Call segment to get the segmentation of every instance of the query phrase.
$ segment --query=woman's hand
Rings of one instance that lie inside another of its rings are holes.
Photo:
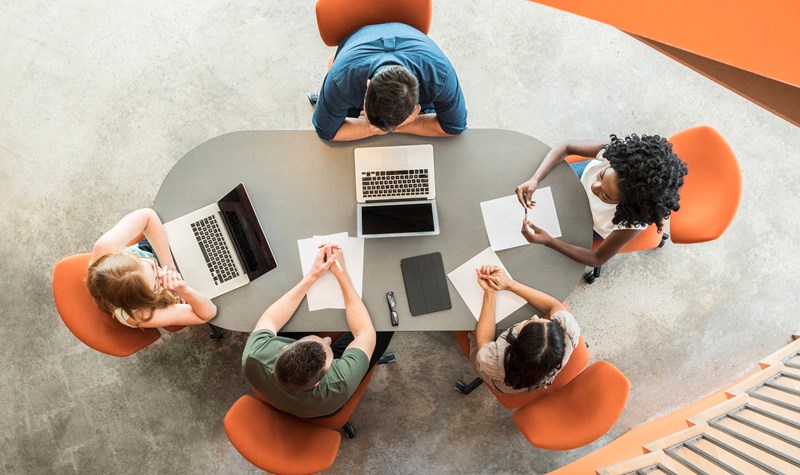
[[[522,229],[521,231],[526,240],[531,243],[538,244],[547,244],[552,238],[547,232],[540,228],[534,225],[531,221],[526,218],[523,221]]]
[[[538,181],[532,178],[527,181],[523,183],[516,187],[515,192],[517,196],[519,201],[523,207],[529,209],[535,206],[536,202],[531,200],[531,198],[536,190],[538,186]]]
[[[485,292],[489,292],[493,293],[498,290],[500,290],[495,283],[491,278],[492,273],[500,268],[496,266],[482,266],[476,270],[477,277],[479,285]]]
[[[495,266],[493,271],[487,278],[491,285],[498,290],[511,290],[511,288],[515,282],[502,268]]]
[[[183,279],[181,274],[164,266],[159,271],[158,277],[160,280],[162,289],[172,292],[177,295],[180,300],[183,300],[181,296],[188,291],[189,287]]]

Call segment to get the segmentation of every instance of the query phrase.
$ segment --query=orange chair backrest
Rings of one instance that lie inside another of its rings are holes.
[[[680,209],[671,215],[670,238],[674,243],[697,243],[710,241],[720,237],[733,220],[740,202],[742,189],[742,179],[740,166],[730,146],[716,130],[709,126],[697,126],[680,132],[669,138],[675,152],[688,166],[688,173],[683,187],[680,191]]]
[[[279,411],[251,396],[245,395],[235,402],[226,415],[223,422],[224,429],[231,443],[244,458],[261,469],[272,473],[285,474],[308,474],[324,471],[333,465],[340,445],[341,437],[337,431],[313,425],[302,419]]]
[[[631,384],[621,371],[608,362],[601,361],[593,364],[565,386],[515,412],[513,418],[518,427],[529,442],[536,447],[551,450],[566,450],[584,446],[599,438],[612,427],[624,409]]]
[[[122,357],[132,354],[155,341],[161,336],[157,329],[136,329],[123,326],[110,315],[103,312],[97,308],[85,283],[90,256],[89,252],[71,256],[63,259],[56,264],[53,276],[53,295],[58,312],[68,328],[81,342],[98,351],[109,355]]]
[[[337,46],[340,42],[357,29],[367,25],[395,22],[405,23],[426,34],[430,31],[432,12],[432,0],[318,0],[316,4],[316,16],[320,35],[324,43],[329,46]]]

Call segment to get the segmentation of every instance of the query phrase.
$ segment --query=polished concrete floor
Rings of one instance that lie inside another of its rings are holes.
[[[51,2],[11,0],[0,5],[0,207],[2,281],[0,331],[0,473],[152,474],[257,473],[230,445],[220,425],[227,408],[249,389],[238,370],[246,334],[229,334],[221,344],[208,341],[206,328],[192,328],[167,336],[135,355],[124,359],[101,355],[80,344],[63,325],[54,308],[50,287],[53,264],[63,256],[89,250],[94,240],[127,211],[151,205],[165,174],[190,148],[225,132],[252,129],[309,129],[311,111],[304,94],[320,85],[330,50],[318,38],[312,1]],[[379,369],[353,420],[360,432],[356,439],[343,441],[332,473],[544,473],[593,450],[634,426],[702,397],[753,370],[757,359],[783,346],[800,326],[797,316],[800,209],[797,164],[800,130],[612,28],[521,0],[435,1],[431,34],[455,65],[466,95],[470,127],[515,129],[552,144],[568,138],[598,138],[634,132],[668,135],[693,125],[710,124],[722,133],[739,156],[744,178],[743,200],[737,217],[723,238],[702,245],[668,245],[660,250],[616,257],[595,285],[579,285],[568,299],[589,344],[593,359],[610,361],[626,373],[633,384],[628,404],[616,426],[596,444],[575,451],[551,452],[532,448],[520,434],[506,411],[481,387],[468,397],[453,391],[453,382],[470,373],[450,334],[398,334],[392,345],[399,363]],[[527,177],[509,177],[512,187]]]

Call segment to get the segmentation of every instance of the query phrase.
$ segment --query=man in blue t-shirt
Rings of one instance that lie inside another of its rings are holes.
[[[467,111],[456,73],[448,59],[429,37],[414,28],[401,23],[388,23],[362,27],[354,32],[340,44],[337,54],[320,90],[312,120],[319,137],[325,140],[346,141],[394,132],[426,136],[448,136],[460,134],[466,127]]]
[[[245,346],[242,359],[243,372],[247,380],[276,408],[303,418],[320,417],[334,414],[348,401],[371,368],[379,362],[392,337],[392,332],[376,332],[369,314],[347,273],[341,249],[334,245],[325,245],[318,253],[310,271],[301,281],[267,309],[257,323]],[[330,339],[312,335],[277,334],[294,313],[311,286],[326,272],[333,273],[340,286],[344,299],[347,323],[350,331],[332,344]]]

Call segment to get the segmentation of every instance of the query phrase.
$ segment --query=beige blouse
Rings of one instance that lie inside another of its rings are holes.
[[[572,314],[567,311],[559,311],[552,315],[551,320],[557,322],[564,332],[564,355],[560,364],[549,373],[542,381],[530,388],[517,390],[505,384],[504,358],[508,343],[504,337],[510,332],[517,337],[519,325],[515,325],[502,333],[495,341],[489,343],[478,349],[474,340],[474,335],[470,332],[470,361],[475,372],[486,382],[492,384],[496,391],[505,394],[516,394],[525,393],[538,388],[550,386],[558,373],[567,363],[572,352],[579,342],[580,330],[576,321]]]

